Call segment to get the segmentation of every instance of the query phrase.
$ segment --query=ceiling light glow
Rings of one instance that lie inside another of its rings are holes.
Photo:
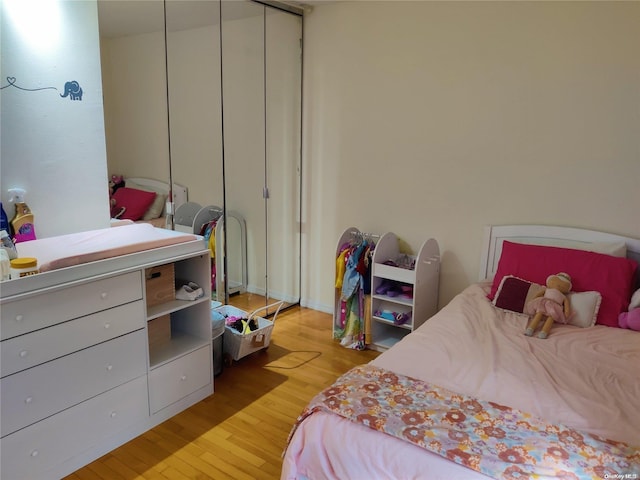
[[[46,52],[56,48],[60,41],[61,19],[59,0],[2,0],[5,12],[16,29],[22,37],[24,41],[34,49],[42,52]]]

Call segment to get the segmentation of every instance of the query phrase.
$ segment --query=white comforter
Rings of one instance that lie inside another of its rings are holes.
[[[640,332],[600,326],[583,329],[574,326],[554,325],[550,337],[544,340],[523,335],[527,317],[495,309],[486,298],[488,284],[477,284],[469,287],[438,314],[394,347],[372,361],[376,365],[406,375],[422,379],[454,391],[517,408],[552,422],[562,423],[573,428],[640,447]],[[427,478],[432,479],[487,478],[418,447],[329,414],[315,413],[297,429],[285,456],[281,478],[392,479]]]

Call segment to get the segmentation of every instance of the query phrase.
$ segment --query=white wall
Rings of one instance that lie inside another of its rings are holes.
[[[342,229],[354,225],[367,232],[394,231],[415,250],[428,236],[438,239],[442,254],[440,306],[477,278],[483,224],[533,223],[571,225],[640,237],[638,214],[640,167],[640,6],[639,2],[365,2],[322,3],[305,18],[304,127],[304,199],[303,304],[328,311],[332,309],[335,246]]]
[[[2,203],[10,218],[14,213],[7,190],[13,186],[27,189],[26,200],[35,215],[35,227],[38,238],[109,226],[109,214],[99,49],[96,1],[73,2],[53,0],[45,3],[50,9],[35,9],[25,2],[11,2],[28,8],[28,16],[20,21],[11,13],[9,1],[2,1],[0,16],[1,40],[1,67],[0,86],[7,87],[0,90],[1,108],[1,133],[0,184]],[[76,80],[83,90],[82,101],[62,98],[65,82]],[[28,89],[46,89],[28,92],[8,85],[7,77],[15,77],[15,85]],[[46,34],[46,38],[37,39],[34,34]]]

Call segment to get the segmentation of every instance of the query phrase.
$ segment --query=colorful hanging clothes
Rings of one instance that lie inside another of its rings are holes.
[[[218,218],[207,223],[202,226],[200,234],[204,237],[205,242],[210,252],[211,262],[211,291],[214,292],[216,291],[216,264],[215,260],[216,252],[216,242],[215,231],[217,224]]]
[[[367,240],[356,243],[349,243],[342,246],[336,261],[336,278],[335,287],[340,290],[340,311],[334,336],[339,339],[342,346],[362,351],[366,346],[365,330],[367,334],[369,329],[366,325],[368,304],[371,287],[370,277],[371,257],[375,245]]]

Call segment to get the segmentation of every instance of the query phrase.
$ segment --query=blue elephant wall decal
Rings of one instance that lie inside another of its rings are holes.
[[[78,82],[76,81],[69,81],[65,83],[64,90],[64,94],[59,95],[64,98],[69,96],[70,100],[77,100],[81,101],[82,99],[83,91]]]
[[[72,100],[82,101],[83,91],[78,82],[76,80],[65,82],[64,89],[64,93],[59,96],[63,98],[69,97]],[[35,88],[26,88],[18,85],[16,77],[10,76],[6,77],[7,85],[0,85],[0,91],[1,91],[9,87],[13,87],[19,90],[27,92],[35,92],[45,90],[52,90],[59,91],[57,87],[52,86]]]

